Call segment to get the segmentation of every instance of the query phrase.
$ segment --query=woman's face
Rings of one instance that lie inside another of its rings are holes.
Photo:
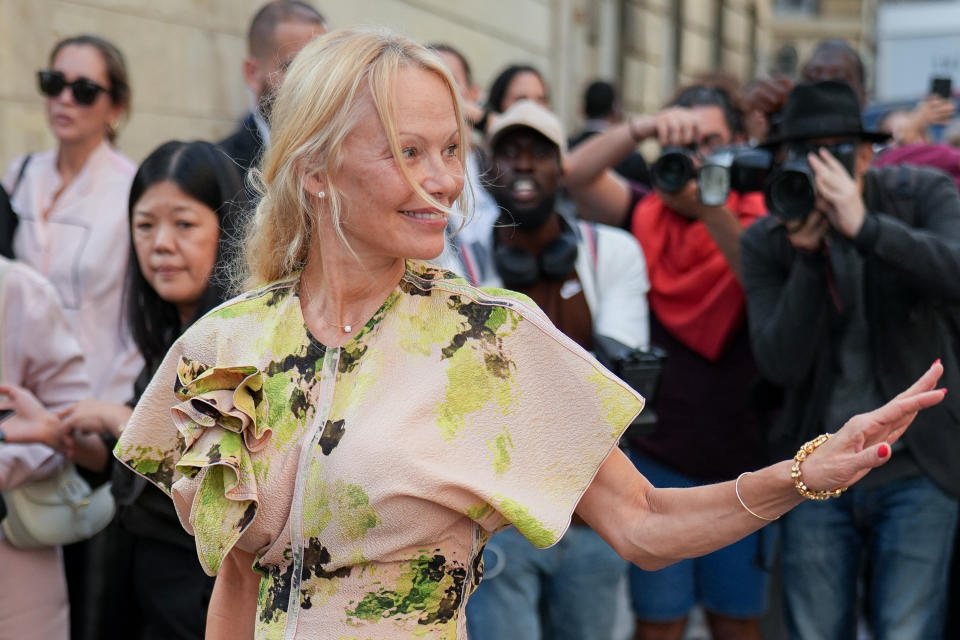
[[[131,222],[134,247],[141,272],[160,298],[176,306],[183,322],[189,320],[194,314],[198,303],[205,292],[217,257],[219,233],[219,220],[213,210],[183,192],[174,182],[164,181],[153,185],[147,189],[135,204]]]
[[[529,71],[521,71],[514,76],[508,86],[502,102],[502,108],[504,112],[515,102],[526,99],[536,102],[542,106],[549,108],[549,103],[547,99],[546,87],[538,75]]]
[[[370,99],[364,99],[358,108],[363,110],[358,124],[346,137],[342,151],[343,163],[330,182],[342,194],[343,208],[341,226],[349,244],[360,257],[433,259],[442,252],[447,215],[414,191],[400,170],[401,161],[412,179],[428,194],[447,207],[453,204],[463,187],[463,168],[456,154],[460,143],[458,123],[450,91],[439,75],[417,68],[401,69],[397,79],[395,103],[398,140],[402,155],[399,163],[392,155],[387,136]],[[321,199],[320,227],[321,237],[333,238],[329,216],[324,216]]]
[[[48,119],[52,133],[61,144],[97,143],[105,137],[108,125],[116,123],[124,109],[113,104],[107,92],[100,90],[91,106],[77,104],[69,87],[65,87],[57,96],[46,98],[46,107]],[[111,87],[105,62],[100,52],[95,47],[88,45],[69,45],[62,48],[53,61],[51,70],[61,72],[69,83],[84,77],[109,90]]]

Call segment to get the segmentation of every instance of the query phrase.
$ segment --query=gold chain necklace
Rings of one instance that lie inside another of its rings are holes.
[[[346,334],[352,333],[354,323],[351,322],[343,325],[331,322],[325,319],[322,315],[318,313],[317,318],[326,325],[340,329]],[[301,277],[300,286],[300,294],[307,304],[308,309],[310,300],[307,287],[304,284]]]

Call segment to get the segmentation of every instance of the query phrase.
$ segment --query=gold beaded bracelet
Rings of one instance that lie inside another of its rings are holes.
[[[793,478],[796,489],[801,496],[806,499],[822,501],[827,499],[839,497],[848,487],[842,487],[831,490],[815,491],[808,488],[802,479],[801,463],[805,461],[810,454],[818,447],[827,441],[831,436],[831,434],[825,433],[804,444],[798,451],[794,457],[794,462],[791,469],[791,477]]]

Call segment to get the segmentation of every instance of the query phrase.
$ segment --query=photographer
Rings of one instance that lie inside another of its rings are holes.
[[[960,197],[947,175],[925,169],[898,167],[868,169],[873,158],[872,143],[887,136],[863,130],[857,95],[846,82],[824,81],[794,87],[785,104],[779,138],[770,141],[781,159],[792,158],[794,199],[780,197],[783,208],[771,206],[772,215],[747,230],[742,239],[742,264],[755,357],[764,374],[785,387],[785,405],[772,437],[776,454],[795,447],[822,432],[835,430],[850,416],[879,399],[888,398],[929,360],[943,358],[947,388],[960,382],[949,306],[960,300]],[[825,504],[804,504],[783,519],[784,586],[792,638],[848,639],[856,636],[856,594],[863,556],[869,564],[867,590],[869,618],[875,638],[941,638],[960,480],[954,468],[960,455],[958,397],[948,395],[943,404],[918,418],[915,427],[893,446],[893,459],[867,481]]]
[[[739,282],[739,238],[744,228],[766,213],[761,193],[731,194],[722,207],[701,204],[695,172],[702,160],[717,149],[730,146],[742,137],[741,115],[729,91],[710,85],[696,85],[682,89],[666,109],[654,116],[641,116],[589,139],[570,153],[566,163],[565,184],[573,197],[586,205],[583,213],[630,229],[643,247],[650,279],[651,344],[668,351],[658,394],[652,403],[659,419],[654,433],[630,438],[633,462],[656,486],[681,487],[732,479],[765,461],[763,425],[754,410],[758,376],[750,350],[743,290]],[[759,639],[757,619],[765,610],[768,575],[757,562],[772,541],[771,532],[766,530],[703,558],[687,560],[654,573],[631,567],[631,588],[639,638],[682,638],[688,614],[698,602],[703,606],[714,638]],[[608,170],[640,141],[654,136],[671,156],[661,157],[653,171],[657,189],[638,199],[637,189]],[[685,177],[664,164],[683,164],[677,154],[687,157],[693,168]]]

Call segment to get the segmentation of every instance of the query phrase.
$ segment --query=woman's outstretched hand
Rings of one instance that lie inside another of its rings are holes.
[[[885,463],[891,456],[891,445],[904,433],[919,411],[937,404],[943,400],[947,389],[936,389],[936,384],[943,372],[943,366],[938,360],[909,388],[881,407],[870,412],[854,416],[832,437],[815,450],[802,465],[803,482],[813,491],[829,490],[854,484],[872,469]]]

